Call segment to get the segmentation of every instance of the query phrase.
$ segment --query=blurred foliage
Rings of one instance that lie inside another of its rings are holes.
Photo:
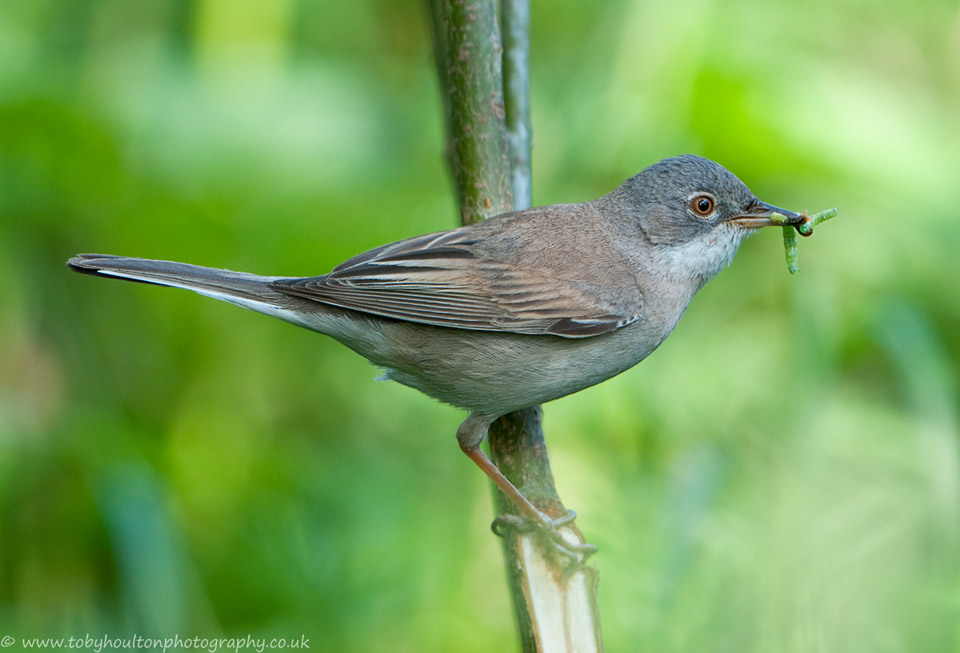
[[[397,385],[371,382],[376,371],[332,340],[186,293],[68,275],[64,259],[83,250],[162,258],[277,275],[317,275],[355,253],[390,240],[453,226],[456,216],[442,154],[440,106],[422,4],[381,0],[7,0],[0,4],[0,493],[0,635],[309,636],[314,651],[509,651],[517,646],[498,546],[488,530],[491,489],[453,442],[459,413]],[[663,348],[632,372],[545,408],[558,489],[600,551],[602,616],[609,650],[771,652],[960,651],[960,478],[957,452],[960,355],[960,229],[957,204],[960,140],[960,10],[955,0],[590,2],[533,2],[534,199],[537,204],[594,198],[661,157],[691,151],[723,162],[765,200],[792,209],[840,207],[841,217],[801,245],[802,273],[788,277],[777,229],[745,243],[734,265],[706,287]]]

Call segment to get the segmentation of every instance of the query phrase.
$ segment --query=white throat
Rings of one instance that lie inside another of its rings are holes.
[[[674,279],[695,281],[700,287],[716,275],[722,269],[731,263],[747,231],[734,225],[722,224],[691,241],[678,245],[657,245],[653,251],[654,260],[664,275]]]

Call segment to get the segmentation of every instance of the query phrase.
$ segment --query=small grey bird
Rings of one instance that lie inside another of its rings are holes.
[[[478,224],[417,237],[378,247],[344,262],[327,275],[302,278],[269,277],[156,260],[85,254],[72,258],[67,264],[77,272],[182,288],[266,314],[333,337],[386,371],[387,377],[470,412],[456,432],[461,449],[532,519],[551,532],[558,523],[533,506],[479,449],[491,423],[504,414],[568,395],[617,375],[643,360],[671,333],[695,293],[732,260],[744,236],[761,227],[776,224],[769,218],[774,211],[787,217],[787,224],[799,225],[803,217],[759,201],[739,179],[716,162],[686,154],[653,164],[606,196],[590,202],[546,206],[500,215]]]

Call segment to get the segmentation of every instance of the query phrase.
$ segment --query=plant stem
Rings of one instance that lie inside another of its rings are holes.
[[[496,0],[428,0],[432,18],[434,48],[447,126],[447,153],[458,196],[462,223],[467,224],[514,209],[526,208],[531,204],[529,70],[529,0],[502,0],[501,10],[508,51],[504,58],[501,47]],[[597,569],[572,563],[541,543],[537,534],[508,529],[504,534],[505,560],[524,651],[602,651],[597,604]],[[491,459],[512,483],[542,511],[557,518],[567,513],[556,492],[541,428],[542,408],[536,406],[501,417],[492,425],[488,437]],[[512,515],[518,512],[512,501],[497,491],[498,515]],[[566,532],[583,541],[579,531],[568,524]],[[504,102],[504,80],[508,96]]]
[[[447,119],[448,131],[447,153],[458,195],[462,224],[470,224],[513,209],[509,183],[501,68],[502,48],[500,41],[495,4],[490,0],[429,0],[432,14],[438,71]]]
[[[530,19],[529,0],[501,0],[501,19],[504,36],[503,76],[505,99],[505,118],[510,168],[510,179],[513,198],[513,209],[520,210],[532,206],[531,152],[532,143],[531,107],[529,93],[529,35]]]

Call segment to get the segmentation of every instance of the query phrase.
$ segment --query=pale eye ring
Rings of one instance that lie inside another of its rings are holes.
[[[703,194],[694,197],[690,202],[690,208],[695,214],[701,217],[706,217],[713,213],[715,208],[715,201],[713,197],[709,195]]]

